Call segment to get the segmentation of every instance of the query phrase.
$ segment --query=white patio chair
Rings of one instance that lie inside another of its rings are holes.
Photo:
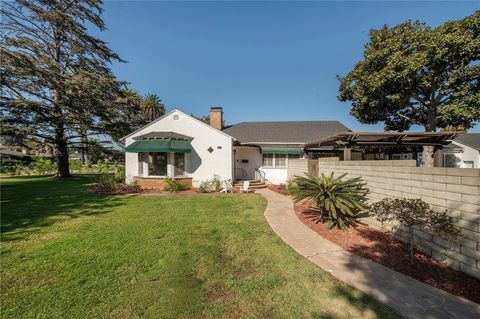
[[[223,193],[230,193],[228,192],[232,193],[233,191],[233,187],[230,181],[228,180],[224,182],[225,186],[223,188],[220,192]]]
[[[244,181],[243,185],[240,189],[241,194],[243,192],[249,193],[247,192],[249,192],[249,188],[250,182],[248,181]]]

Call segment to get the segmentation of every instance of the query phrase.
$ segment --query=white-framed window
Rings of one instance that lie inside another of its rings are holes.
[[[174,153],[174,175],[175,177],[180,176],[184,176],[185,172],[185,153]]]
[[[186,168],[186,157],[185,153],[176,153],[156,152],[152,152],[146,153],[138,153],[138,176],[149,177],[185,177]]]
[[[274,154],[262,154],[262,166],[265,167],[274,167]]]
[[[295,158],[297,159],[301,156],[297,155],[277,154],[278,153],[272,154],[274,153],[265,153],[263,154],[262,155],[262,166],[265,168],[287,168],[288,166],[288,159],[290,158],[294,159]]]
[[[275,167],[278,168],[287,168],[287,154],[275,154]]]
[[[475,168],[474,163],[474,161],[463,161],[463,167],[466,168]]]
[[[153,153],[148,153],[148,175],[151,176],[167,176],[168,158],[168,153],[160,152],[158,152]]]

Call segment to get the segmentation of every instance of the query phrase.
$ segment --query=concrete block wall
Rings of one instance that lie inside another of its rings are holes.
[[[288,164],[287,176],[287,180],[292,180],[296,176],[304,176],[304,174],[308,172],[308,159],[289,159]]]
[[[416,167],[415,161],[395,160],[375,161],[345,161],[318,159],[318,173],[329,174],[333,172],[337,174],[347,173],[347,177],[360,177],[366,182],[370,192],[369,196],[371,203],[388,197],[420,198],[431,205],[432,209],[439,211],[445,211],[454,218],[456,224],[462,231],[457,243],[449,242],[422,229],[415,229],[415,240],[419,248],[429,255],[442,261],[449,263],[452,268],[463,271],[480,279],[480,169],[456,168],[428,168]],[[407,241],[408,237],[407,229],[399,228],[395,234],[399,239]],[[300,165],[293,165],[299,171]],[[289,177],[299,173],[289,173]]]

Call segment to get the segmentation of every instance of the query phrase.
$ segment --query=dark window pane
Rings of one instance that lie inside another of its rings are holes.
[[[184,175],[185,167],[185,154],[183,153],[175,153],[174,156],[174,175],[177,176],[182,176]]]
[[[148,167],[149,175],[162,176],[166,176],[167,174],[167,153],[149,153],[148,160]]]

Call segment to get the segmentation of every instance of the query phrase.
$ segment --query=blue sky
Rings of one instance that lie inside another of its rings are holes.
[[[152,93],[160,96],[168,109],[177,107],[188,113],[207,114],[210,106],[222,106],[227,124],[245,121],[291,120],[339,120],[351,129],[358,131],[382,131],[383,124],[363,125],[349,114],[350,104],[337,101],[338,87],[337,75],[345,75],[362,56],[363,47],[368,39],[368,30],[386,24],[393,25],[409,19],[419,19],[435,27],[450,19],[460,19],[480,9],[480,4],[473,2],[246,2],[172,2],[106,1],[104,17],[108,30],[98,35],[126,60],[126,64],[114,63],[113,70],[119,78],[130,82],[131,87],[142,93]],[[480,132],[479,125],[473,131]]]

